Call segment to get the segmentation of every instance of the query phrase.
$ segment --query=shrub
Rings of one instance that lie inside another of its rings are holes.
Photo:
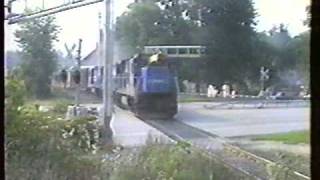
[[[60,120],[55,116],[49,113],[40,112],[33,106],[28,106],[24,105],[18,110],[13,119],[9,119],[11,123],[6,126],[6,171],[7,179],[90,179],[97,174],[100,164],[96,161],[83,158],[86,155],[96,153],[99,136],[95,119],[91,118],[85,118],[70,120],[71,121]]]
[[[142,148],[142,150],[131,160],[125,161],[117,166],[112,178],[118,180],[128,180],[126,179],[135,180],[147,179],[154,180],[160,179],[175,180],[195,180],[202,179],[200,180],[223,179],[246,179],[238,173],[221,165],[221,163],[207,157],[202,154],[200,150],[193,149],[186,143],[179,143],[176,145],[153,144]]]
[[[61,100],[59,101],[55,104],[53,108],[53,112],[60,114],[63,114],[67,112],[68,107],[71,103],[69,101],[65,100]]]
[[[10,112],[6,118],[10,123],[6,123],[5,154],[6,179],[31,179],[54,180],[71,179],[75,180],[100,179],[113,179],[117,180],[126,179],[131,180],[152,179],[169,179],[184,180],[199,179],[203,180],[208,179],[240,179],[234,172],[222,166],[218,163],[206,157],[199,151],[191,149],[190,145],[184,142],[180,142],[174,146],[150,142],[147,146],[142,148],[137,154],[128,153],[124,155],[122,159],[117,159],[122,153],[108,153],[108,157],[113,156],[115,157],[102,162],[98,150],[98,143],[100,139],[97,122],[95,118],[80,118],[68,120],[59,119],[59,113],[41,112],[33,105],[24,105],[22,101],[14,101],[23,99],[22,83],[17,81],[13,81],[6,84],[11,91],[7,95],[6,109]],[[55,111],[60,112],[62,105],[57,105]]]
[[[9,76],[5,81],[5,122],[6,125],[9,119],[15,119],[16,114],[18,114],[18,108],[22,106],[24,103],[25,98],[26,94],[26,90],[25,87],[24,82],[18,79],[13,76]]]

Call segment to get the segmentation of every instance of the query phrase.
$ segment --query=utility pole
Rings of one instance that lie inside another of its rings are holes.
[[[79,39],[79,43],[77,53],[78,53],[77,56],[77,72],[78,70],[80,74],[81,66],[81,49],[82,39]],[[75,99],[76,103],[75,102],[76,106],[79,106],[80,102],[79,103],[80,95],[80,83],[81,85],[80,81],[77,85],[76,90],[76,95]]]
[[[104,33],[104,43],[103,60],[104,67],[103,82],[103,118],[104,124],[106,128],[105,132],[106,134],[106,143],[110,143],[111,140],[112,142],[112,131],[110,127],[110,123],[112,116],[112,111],[113,107],[112,98],[113,89],[112,82],[112,75],[113,55],[112,34],[111,25],[112,19],[111,12],[112,8],[111,5],[111,0],[105,0],[105,14]]]
[[[10,42],[9,43],[10,39],[9,36],[11,33],[11,26],[7,24],[7,21],[5,24],[5,47],[4,51],[5,51],[4,61],[5,77],[9,76],[8,75],[8,61],[7,63],[8,58],[7,55],[8,47],[7,47]]]

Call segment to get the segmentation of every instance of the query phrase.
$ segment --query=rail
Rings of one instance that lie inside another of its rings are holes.
[[[310,177],[288,167],[282,164],[277,163],[254,154],[243,149],[228,142],[228,139],[223,138],[219,136],[191,126],[185,124],[178,120],[167,121],[159,120],[152,120],[142,119],[142,120],[165,134],[170,138],[176,141],[187,141],[193,146],[203,150],[203,153],[209,157],[213,158],[223,163],[224,166],[234,169],[240,172],[245,175],[254,179],[266,179],[279,178],[280,175],[275,172],[280,172],[284,173],[285,179],[293,179],[310,180]],[[221,147],[224,149],[221,152]]]

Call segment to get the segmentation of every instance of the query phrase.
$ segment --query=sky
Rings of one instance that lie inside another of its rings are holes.
[[[68,46],[72,46],[73,43],[77,43],[79,38],[83,39],[82,46],[82,52],[83,56],[89,54],[96,46],[98,38],[98,29],[99,25],[98,16],[99,12],[103,11],[103,2],[63,12],[56,14],[56,24],[62,28],[59,35],[59,41],[55,45],[56,48],[64,53],[66,53],[64,46],[65,42]],[[282,23],[286,24],[291,35],[294,36],[308,29],[307,27],[303,26],[303,21],[306,17],[305,7],[310,4],[310,0],[253,0],[255,9],[259,15],[256,19],[258,23],[255,29],[259,32],[271,29],[275,25]],[[17,25],[5,25],[5,36],[6,50],[17,50],[17,45],[14,40],[13,32],[17,29]],[[55,6],[71,0],[28,0],[28,7],[35,6],[42,7],[42,2],[44,1],[45,7],[53,7]],[[120,15],[127,10],[126,6],[135,0],[114,0],[114,13],[115,17]],[[25,6],[24,1],[26,0],[18,0],[14,12],[22,11]]]

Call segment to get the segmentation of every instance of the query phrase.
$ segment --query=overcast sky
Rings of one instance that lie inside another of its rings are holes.
[[[98,36],[98,13],[103,10],[103,3],[98,3],[96,4],[60,13],[56,15],[57,23],[62,29],[59,35],[60,42],[56,43],[56,48],[65,53],[64,43],[68,43],[70,47],[73,43],[77,43],[79,38],[83,39],[82,47],[83,56],[89,53],[95,48]],[[254,0],[254,5],[259,15],[258,19],[257,31],[270,30],[273,25],[277,25],[281,23],[288,25],[289,33],[294,36],[308,29],[303,25],[303,21],[306,17],[305,7],[310,4],[310,0]],[[14,38],[13,33],[16,28],[16,25],[11,25],[10,29],[6,28],[6,49],[11,50],[16,50],[16,45]],[[121,15],[126,9],[127,5],[134,1],[132,0],[114,0],[114,12],[116,16]],[[44,0],[45,4],[45,7],[52,7],[71,0]],[[28,0],[28,6],[35,6],[42,7],[42,0]],[[18,9],[14,10],[14,12],[21,11],[24,7],[24,0],[19,0],[21,6],[15,5]]]

